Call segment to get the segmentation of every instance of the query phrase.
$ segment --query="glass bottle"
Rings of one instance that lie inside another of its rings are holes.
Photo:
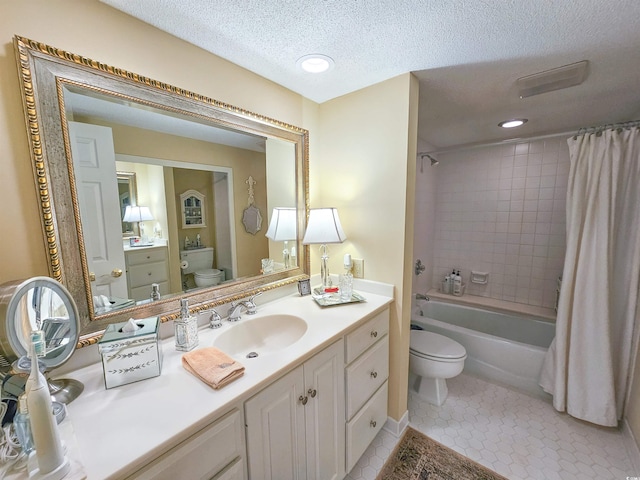
[[[33,439],[31,429],[30,420],[28,412],[27,395],[25,394],[21,394],[18,400],[18,410],[13,419],[14,427],[20,444],[24,453],[29,454],[34,448]]]
[[[197,317],[189,315],[188,303],[188,299],[181,299],[181,312],[180,317],[174,321],[175,329],[175,346],[177,351],[189,351],[195,348],[198,344],[198,332]]]
[[[353,289],[353,276],[351,272],[352,267],[350,254],[345,254],[343,265],[345,270],[343,274],[341,274],[339,278],[339,282],[340,300],[344,302],[350,301],[352,297]]]

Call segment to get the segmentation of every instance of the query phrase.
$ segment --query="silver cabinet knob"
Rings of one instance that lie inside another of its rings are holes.
[[[316,398],[314,397],[318,394],[317,393],[316,389],[314,389],[310,388],[307,393],[308,393],[309,396],[311,396],[311,398]]]
[[[375,331],[371,331],[371,337],[376,338],[377,338],[378,334],[378,332],[374,330]]]
[[[370,374],[371,378],[375,379],[376,377],[377,379],[377,375],[378,375],[376,371],[372,371]]]
[[[374,420],[371,420],[370,422],[370,426],[373,428],[375,428],[377,424],[378,423]]]

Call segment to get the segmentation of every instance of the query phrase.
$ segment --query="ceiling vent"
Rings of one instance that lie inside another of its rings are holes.
[[[579,62],[556,68],[520,78],[516,82],[520,98],[525,98],[540,94],[581,84],[587,77],[588,60]]]

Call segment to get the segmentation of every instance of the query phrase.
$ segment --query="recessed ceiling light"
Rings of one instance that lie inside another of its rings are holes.
[[[512,128],[520,126],[524,124],[529,120],[527,119],[512,119],[510,120],[504,121],[499,123],[498,126],[502,127],[503,128]]]
[[[333,59],[325,55],[319,54],[312,54],[301,57],[296,63],[298,67],[307,72],[312,73],[322,73],[327,71],[333,68],[334,64]]]

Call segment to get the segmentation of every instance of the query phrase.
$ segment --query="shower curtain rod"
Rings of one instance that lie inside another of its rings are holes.
[[[563,132],[527,137],[520,137],[498,141],[484,143],[480,142],[447,148],[417,153],[417,157],[424,157],[428,155],[434,155],[462,151],[476,148],[506,145],[519,142],[539,140],[563,136],[567,137],[594,133],[598,134],[607,129],[619,128],[619,129],[636,127],[640,126],[640,120],[610,124],[593,127],[582,127],[577,130],[575,129]]]
[[[566,136],[568,137],[576,134],[576,130],[575,129],[565,132],[528,137],[520,137],[499,141],[482,143],[480,142],[473,143],[431,151],[421,152],[416,155],[419,156],[434,155],[467,150],[476,148],[506,145],[517,142],[538,140],[560,136]]]
[[[593,134],[594,132],[597,136],[606,130],[613,129],[619,130],[631,128],[638,127],[640,126],[640,120],[635,120],[631,121],[609,124],[605,124],[600,126],[590,127],[583,127],[579,129],[576,135]]]

